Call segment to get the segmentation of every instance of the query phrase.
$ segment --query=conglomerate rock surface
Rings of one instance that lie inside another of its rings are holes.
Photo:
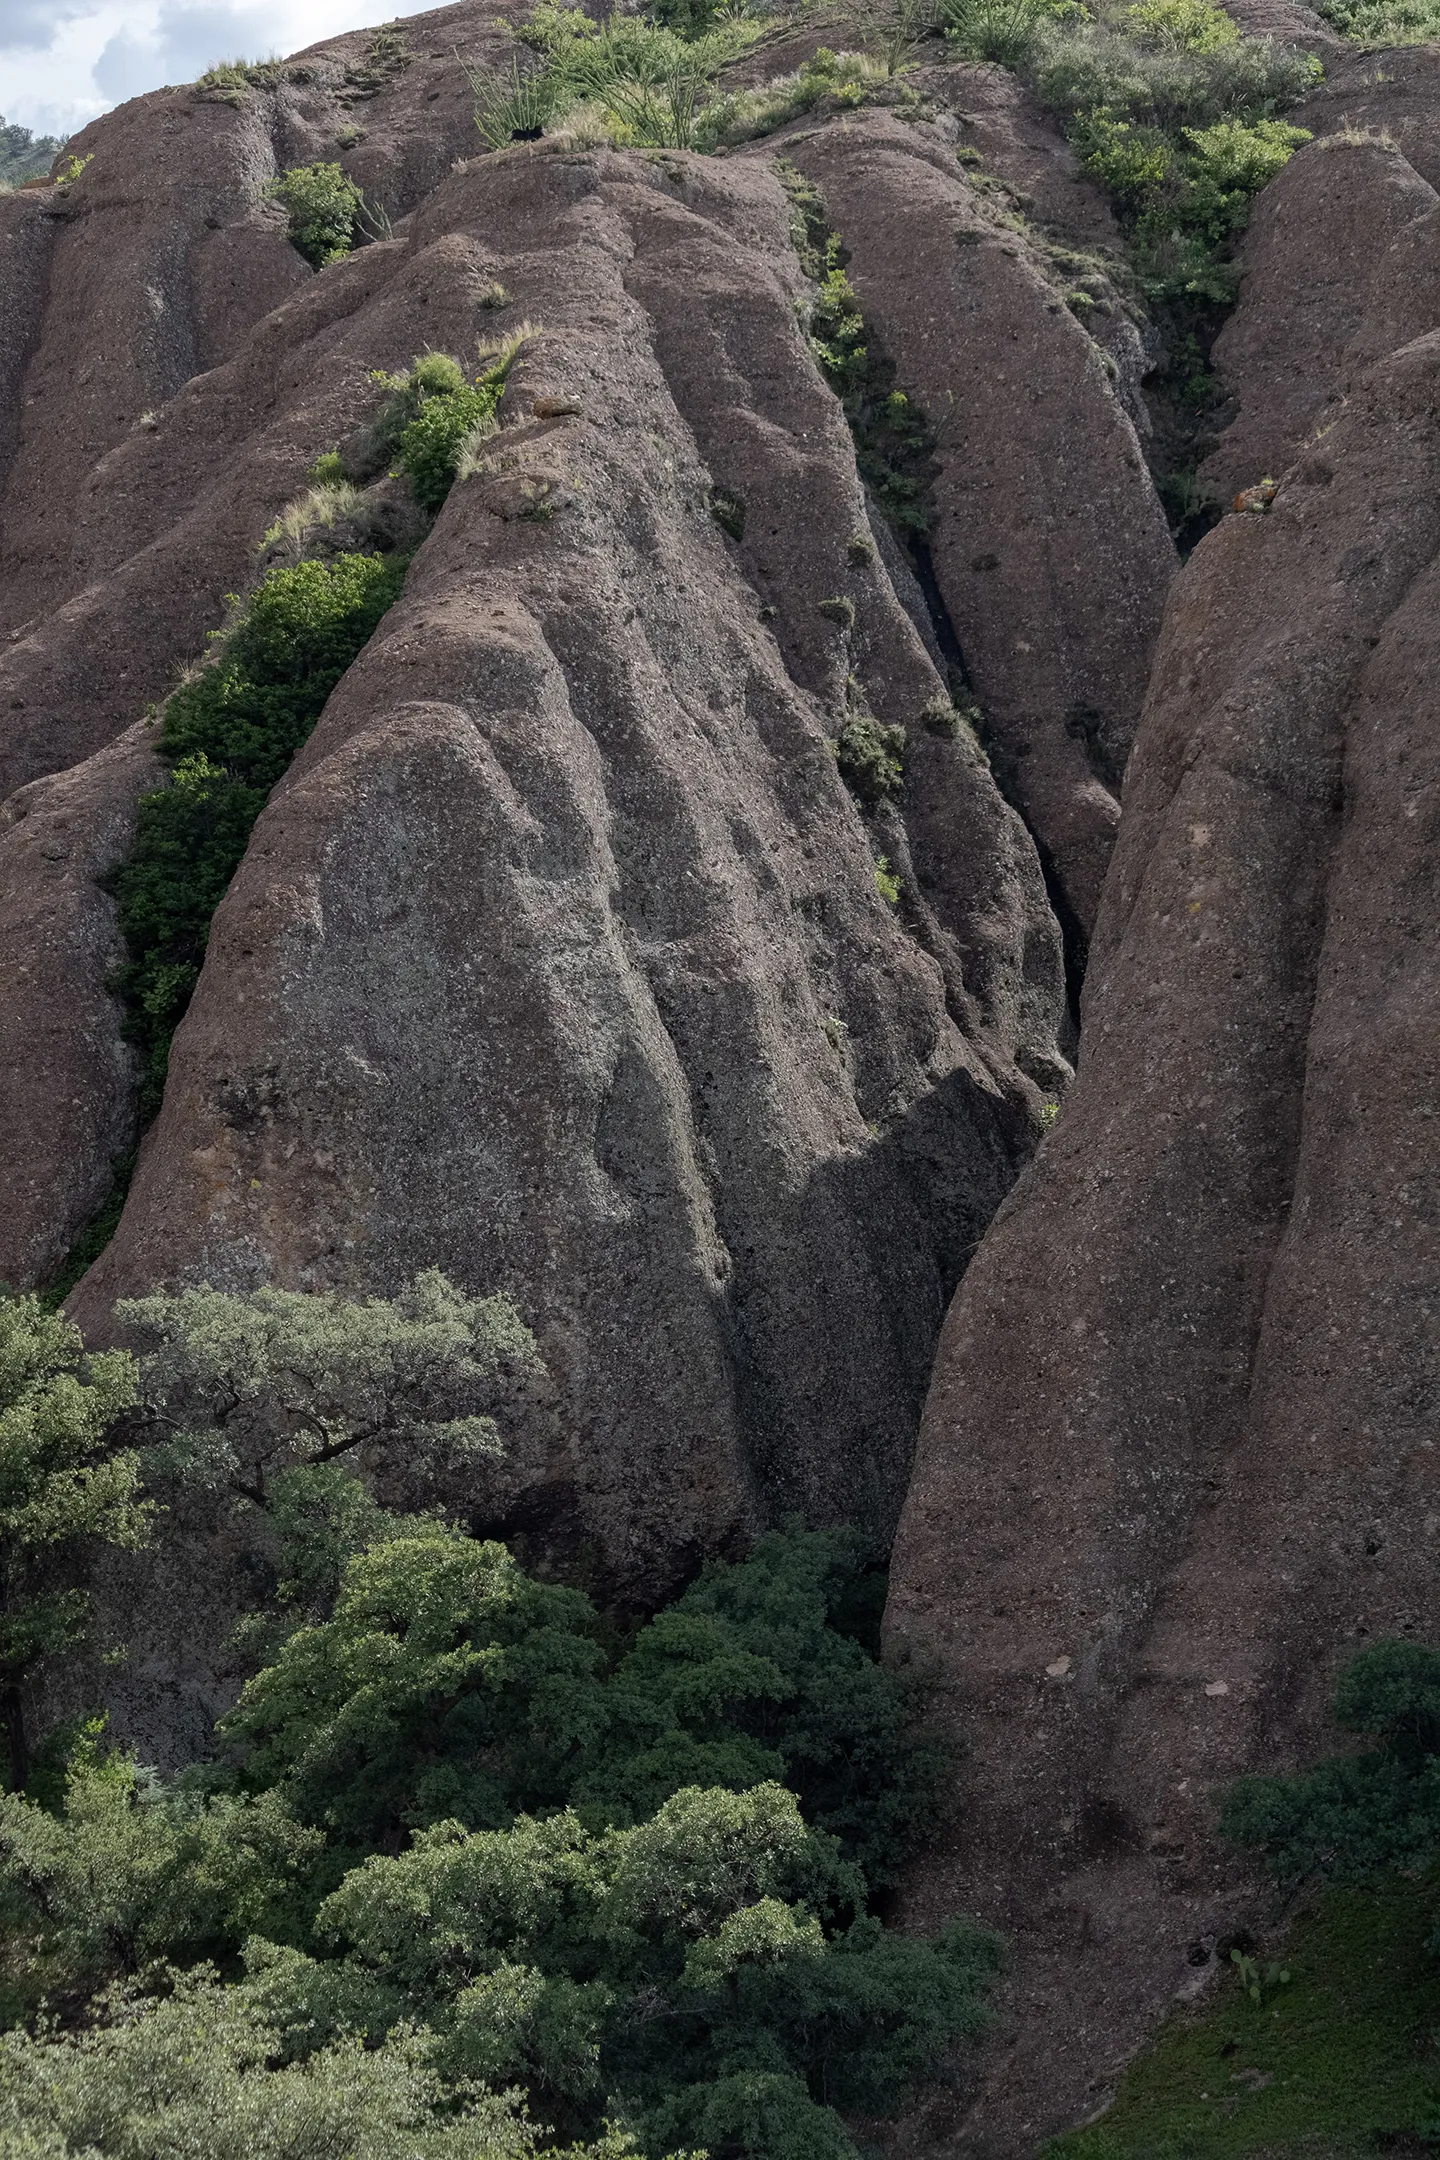
[[[696,1560],[788,1511],[862,1522],[880,1552],[897,1517],[943,1307],[1069,1075],[1059,906],[1088,922],[1173,554],[1126,408],[1028,242],[1000,223],[952,153],[973,115],[1091,223],[1107,216],[1057,134],[968,69],[965,110],[910,129],[879,116],[830,160],[827,122],[721,159],[525,143],[479,158],[455,51],[491,59],[506,37],[471,0],[404,25],[404,51],[366,32],[316,49],[248,88],[156,92],[85,131],[78,179],[19,199],[12,273],[33,325],[9,368],[0,756],[18,844],[73,799],[106,806],[38,909],[13,848],[10,1121],[0,1197],[0,1275],[43,1282],[100,1206],[133,1123],[134,1069],[109,995],[115,916],[103,885],[155,763],[143,717],[260,574],[259,543],[320,452],[363,436],[379,406],[374,373],[534,324],[483,468],[458,484],[412,562],[404,590],[269,804],[224,904],[116,1236],[71,1301],[88,1333],[104,1334],[113,1300],[164,1281],[387,1289],[424,1264],[515,1296],[540,1336],[555,1387],[555,1440],[470,1495],[475,1519],[502,1525],[561,1515],[602,1581],[652,1599]],[[928,603],[858,479],[853,441],[803,331],[811,295],[778,150],[793,151],[853,223],[856,285],[913,396],[957,422],[938,450],[936,596]],[[263,190],[279,168],[334,156],[390,214],[393,234],[312,275]],[[1062,779],[1007,800],[968,730],[922,724],[970,681],[1008,727],[1012,705]],[[842,782],[832,743],[850,715],[908,731],[901,797],[862,806]],[[924,216],[956,268],[922,293],[885,282],[886,210],[924,186]],[[1024,397],[983,395],[1000,346],[1015,346]],[[1088,431],[1100,511],[1086,510],[1070,464]],[[1029,525],[1052,566],[1030,581],[1016,568]],[[1026,448],[1043,397],[1054,454]],[[994,469],[985,494],[962,492],[977,457]],[[999,576],[956,569],[990,547]]]
[[[949,1313],[893,1564],[887,1626],[893,1654],[933,1660],[970,1753],[957,1849],[916,1875],[913,1913],[979,1910],[1016,1931],[1015,2045],[997,2055],[974,2115],[1011,2152],[1092,2108],[1151,2017],[1212,1970],[1217,1944],[1260,1910],[1242,1872],[1214,1844],[1213,1793],[1240,1770],[1300,1763],[1331,1746],[1323,1709],[1336,1666],[1368,1637],[1436,1635],[1440,1478],[1436,1452],[1440,997],[1435,941],[1440,615],[1440,293],[1431,191],[1391,146],[1366,140],[1313,145],[1260,205],[1241,305],[1226,336],[1240,441],[1292,446],[1269,512],[1228,517],[1200,545],[1173,588],[1125,790],[1123,819],[1090,954],[1080,1068],[1056,1129],[993,1225]],[[1351,245],[1352,281],[1328,280],[1329,317],[1279,238],[1308,251],[1318,228]],[[1314,361],[1311,435],[1285,357],[1299,325]]]

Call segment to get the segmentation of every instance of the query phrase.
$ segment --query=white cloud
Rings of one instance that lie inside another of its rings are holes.
[[[93,0],[5,0],[0,13],[0,51],[23,50],[45,51],[52,45],[59,29],[66,22],[91,11]]]
[[[0,0],[0,112],[37,133],[69,133],[119,102],[163,85],[190,81],[219,59],[288,53],[346,30],[424,11],[409,0],[317,0],[149,0]]]

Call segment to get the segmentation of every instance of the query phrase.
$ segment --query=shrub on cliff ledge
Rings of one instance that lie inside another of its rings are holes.
[[[317,270],[351,252],[364,215],[364,196],[359,187],[347,179],[338,163],[320,164],[292,168],[270,182],[264,193],[280,202],[287,213],[289,238],[299,253]]]
[[[330,565],[309,561],[272,570],[219,644],[218,654],[168,699],[158,748],[175,773],[171,786],[141,797],[132,852],[109,880],[128,954],[112,984],[128,1008],[124,1032],[141,1055],[141,1120],[159,1109],[172,1037],[198,978],[212,916],[243,856],[251,830],[271,790],[313,728],[327,698],[398,593],[406,565],[374,556],[346,556]]]
[[[378,456],[392,456],[409,480],[417,503],[430,514],[439,511],[458,475],[463,457],[495,432],[497,412],[520,352],[538,333],[527,321],[502,340],[479,347],[480,372],[471,380],[455,357],[436,351],[417,356],[408,371],[392,374],[377,372],[373,379],[389,393],[371,437]]]

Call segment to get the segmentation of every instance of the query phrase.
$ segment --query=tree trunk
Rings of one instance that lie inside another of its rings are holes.
[[[29,1761],[22,1694],[18,1681],[10,1680],[0,1690],[0,1712],[6,1723],[9,1745],[11,1791],[22,1792],[28,1776]]]

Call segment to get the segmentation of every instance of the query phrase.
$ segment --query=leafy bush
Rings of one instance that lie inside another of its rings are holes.
[[[862,803],[871,806],[899,791],[903,783],[903,761],[907,731],[901,726],[880,724],[866,711],[852,711],[842,725],[835,747],[836,760],[846,784]]]
[[[125,1351],[86,1355],[79,1332],[64,1316],[46,1311],[36,1296],[9,1297],[0,1292],[0,1715],[7,1730],[10,1782],[18,1791],[29,1771],[23,1684],[35,1663],[74,1642],[84,1631],[90,1607],[86,1591],[57,1582],[57,1561],[84,1538],[133,1549],[146,1541],[150,1509],[139,1500],[139,1464],[135,1453],[107,1446],[108,1430],[137,1397],[135,1360]]]
[[[1086,23],[1053,29],[1038,41],[1028,70],[1043,101],[1061,115],[1086,169],[1106,187],[1130,230],[1142,286],[1153,300],[1211,306],[1233,302],[1236,282],[1226,260],[1230,244],[1243,227],[1254,196],[1309,136],[1275,116],[1314,86],[1319,63],[1260,38],[1241,38],[1232,19],[1208,0],[1143,0],[1125,9],[1118,24]]]
[[[1367,46],[1389,46],[1428,42],[1440,39],[1440,4],[1435,0],[1316,0],[1317,11],[1341,32]]]
[[[888,1881],[919,1848],[935,1819],[947,1758],[940,1746],[914,1737],[920,1701],[914,1686],[874,1660],[864,1639],[879,1628],[873,1601],[884,1580],[865,1568],[857,1537],[840,1531],[771,1533],[741,1563],[714,1566],[642,1630],[609,1682],[605,1734],[571,1787],[582,1812],[621,1822],[637,1819],[680,1783],[736,1785],[776,1777],[798,1794],[807,1819],[834,1835],[872,1883]]]
[[[272,570],[223,638],[215,658],[168,699],[158,748],[173,770],[171,786],[141,797],[132,852],[109,880],[128,954],[113,983],[128,1009],[124,1032],[141,1053],[141,1119],[152,1117],[161,1100],[171,1040],[198,978],[211,918],[243,856],[251,830],[272,788],[311,731],[329,695],[399,591],[405,564],[370,556],[347,556],[329,566],[311,561]]]
[[[318,270],[349,253],[355,242],[365,209],[363,191],[346,177],[338,163],[321,163],[289,169],[269,183],[264,193],[280,202],[287,212],[289,239],[306,261]]]

